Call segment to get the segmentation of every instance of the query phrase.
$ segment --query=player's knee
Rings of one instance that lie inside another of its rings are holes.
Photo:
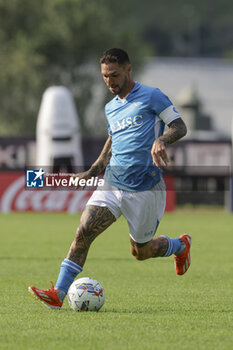
[[[144,251],[141,250],[133,247],[131,247],[131,253],[135,258],[137,260],[142,261],[146,259],[147,257],[145,255]]]
[[[136,255],[135,256],[136,260],[141,261],[145,260],[146,259],[148,258],[143,254],[139,253]]]

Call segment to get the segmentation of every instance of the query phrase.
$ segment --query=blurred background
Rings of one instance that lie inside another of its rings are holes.
[[[1,175],[0,187],[1,209],[4,213],[13,210],[49,210],[54,211],[67,210],[68,195],[60,200],[64,205],[54,207],[50,197],[50,205],[47,198],[41,199],[41,206],[36,205],[32,192],[25,194],[24,188],[25,180],[18,181],[27,166],[43,166],[48,164],[38,162],[38,145],[41,131],[38,116],[43,115],[45,121],[51,111],[46,103],[46,92],[52,87],[63,87],[69,96],[61,107],[55,102],[55,110],[66,118],[66,103],[71,104],[77,121],[74,128],[77,137],[76,150],[79,155],[79,165],[74,160],[76,156],[62,153],[51,158],[51,167],[68,165],[88,167],[98,157],[107,136],[107,127],[104,115],[104,105],[111,97],[103,83],[100,72],[99,59],[105,50],[112,47],[121,47],[129,53],[132,61],[134,78],[142,83],[159,88],[168,95],[181,114],[188,127],[188,134],[184,139],[169,147],[170,166],[167,172],[168,195],[172,195],[167,210],[173,210],[180,205],[208,205],[224,207],[228,210],[233,210],[231,165],[232,161],[233,75],[233,3],[228,0],[166,0],[162,1],[152,0],[141,1],[137,0],[118,1],[108,0],[42,0],[38,1],[24,0],[0,0],[0,164]],[[59,144],[60,150],[65,149],[72,136],[50,135],[53,146]],[[48,137],[49,130],[43,130]],[[74,205],[69,211],[76,211]],[[50,149],[46,146],[47,155]]]

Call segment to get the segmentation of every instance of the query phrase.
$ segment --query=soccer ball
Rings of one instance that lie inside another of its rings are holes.
[[[87,277],[84,278],[81,278],[74,281],[70,287],[67,294],[70,307],[75,311],[99,311],[103,305],[105,300],[105,293],[103,288],[97,280]]]

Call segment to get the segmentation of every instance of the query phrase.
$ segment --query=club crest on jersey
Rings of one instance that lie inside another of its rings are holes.
[[[121,120],[120,121],[118,120],[110,125],[110,126],[112,133],[116,132],[120,130],[123,130],[127,128],[133,127],[137,127],[143,124],[143,116],[141,115],[137,115],[133,117],[128,117]]]

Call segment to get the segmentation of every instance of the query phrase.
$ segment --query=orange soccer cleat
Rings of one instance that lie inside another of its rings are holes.
[[[53,309],[60,309],[62,306],[63,302],[59,300],[58,295],[58,290],[54,288],[53,282],[51,282],[51,289],[45,290],[36,288],[35,286],[29,286],[28,289],[29,293],[30,293],[37,299],[45,305]]]
[[[189,235],[185,234],[184,234],[179,237],[181,240],[181,241],[185,243],[185,247],[184,251],[180,254],[178,255],[174,255],[175,266],[176,268],[176,273],[179,275],[183,275],[188,269],[191,263],[190,251],[191,243],[191,238]]]

